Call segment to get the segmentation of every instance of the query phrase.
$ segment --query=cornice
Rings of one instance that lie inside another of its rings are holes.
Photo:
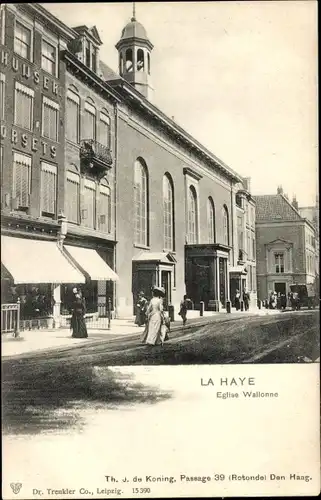
[[[66,60],[67,66],[73,70],[76,75],[79,74],[86,80],[102,92],[107,93],[110,98],[116,103],[121,102],[121,96],[111,87],[107,83],[102,80],[98,76],[68,51],[62,51],[62,57]]]

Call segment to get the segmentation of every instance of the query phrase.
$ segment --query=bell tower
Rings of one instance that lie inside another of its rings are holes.
[[[151,54],[153,45],[148,38],[145,28],[136,18],[136,9],[134,1],[133,6],[133,14],[130,22],[123,28],[120,39],[115,47],[118,51],[119,57],[119,73],[122,77],[136,88],[147,99],[151,100],[153,91],[151,83]]]

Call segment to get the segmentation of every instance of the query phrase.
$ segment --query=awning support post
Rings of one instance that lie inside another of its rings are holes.
[[[109,296],[107,303],[107,308],[108,324],[108,330],[110,330],[111,318],[111,300]]]
[[[53,312],[54,328],[58,328],[60,327],[61,319],[61,314],[60,316],[61,308],[61,286],[59,285],[54,285],[53,294],[54,304],[53,308]]]

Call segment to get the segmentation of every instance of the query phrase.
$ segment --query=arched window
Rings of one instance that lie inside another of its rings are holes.
[[[150,74],[150,55],[148,51],[147,56],[147,60],[148,70],[148,74]]]
[[[215,212],[213,199],[209,196],[207,203],[207,217],[208,237],[208,243],[215,243]]]
[[[170,177],[166,173],[163,178],[163,203],[164,223],[164,227],[163,231],[164,237],[164,250],[173,251],[174,249],[174,200],[173,185]]]
[[[80,133],[80,98],[77,93],[77,89],[72,85],[67,92],[66,115],[66,138],[76,143],[79,143]]]
[[[123,73],[123,55],[121,51],[120,53],[119,66],[119,70],[121,76]]]
[[[89,140],[89,139],[96,140],[96,109],[93,103],[92,99],[88,98],[87,99],[85,103],[84,118],[84,123],[83,128],[84,126],[83,134],[83,138]]]
[[[98,218],[98,227],[100,231],[107,233],[111,233],[111,190],[108,182],[105,178],[101,180],[99,187],[99,195]]]
[[[144,51],[142,49],[138,49],[137,52],[137,71],[144,71]]]
[[[135,231],[134,240],[136,244],[147,246],[148,244],[148,179],[147,168],[142,159],[138,159],[135,161],[134,172],[134,195],[135,225],[134,229]]]
[[[126,50],[125,57],[125,63],[126,71],[128,72],[132,72],[133,70],[133,55],[132,48],[131,50],[130,48]]]
[[[223,209],[223,244],[228,245],[229,245],[229,216],[227,207],[224,204]]]
[[[197,195],[194,186],[189,186],[188,203],[188,244],[195,244],[198,242],[198,238],[197,215]]]
[[[100,112],[99,120],[98,139],[99,143],[107,147],[110,147],[110,118],[108,113],[105,109]]]
[[[65,207],[65,211],[68,222],[79,224],[80,216],[80,177],[78,168],[74,165],[70,165],[67,171],[66,176],[66,186]]]

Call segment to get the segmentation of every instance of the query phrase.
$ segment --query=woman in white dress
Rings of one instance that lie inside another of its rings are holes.
[[[153,287],[153,296],[149,304],[146,312],[147,320],[146,328],[145,329],[142,340],[143,343],[149,345],[156,345],[163,344],[164,339],[164,335],[162,333],[162,325],[164,324],[163,301],[163,297],[165,296],[165,292],[164,288],[158,287]]]

